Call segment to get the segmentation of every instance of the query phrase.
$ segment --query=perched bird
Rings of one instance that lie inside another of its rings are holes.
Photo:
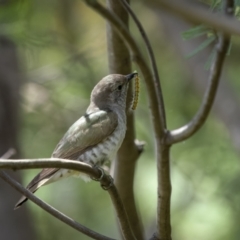
[[[72,125],[58,144],[55,149],[52,155],[53,158],[62,158],[80,161],[96,166],[102,166],[107,161],[113,160],[124,139],[126,130],[126,100],[129,81],[137,76],[137,73],[133,73],[128,75],[112,74],[105,77],[93,88],[91,95],[90,104],[84,116],[83,116]],[[39,174],[34,177],[32,181],[28,184],[27,189],[34,193],[42,186],[72,175],[78,175],[84,178],[84,174],[79,172],[65,169],[51,168],[47,168],[42,170]],[[24,203],[28,199],[24,196],[22,196],[15,206],[15,210]]]

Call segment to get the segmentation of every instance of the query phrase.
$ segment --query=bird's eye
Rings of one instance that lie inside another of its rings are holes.
[[[119,85],[118,88],[118,90],[121,90],[122,89],[122,85]]]

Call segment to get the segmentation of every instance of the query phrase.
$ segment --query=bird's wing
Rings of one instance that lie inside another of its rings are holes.
[[[116,114],[111,111],[106,111],[100,110],[83,116],[71,126],[67,132],[59,143],[56,147],[51,157],[71,159],[73,160],[76,159],[83,153],[88,149],[93,146],[104,140],[110,135],[111,135],[116,128],[118,124],[118,119]]]

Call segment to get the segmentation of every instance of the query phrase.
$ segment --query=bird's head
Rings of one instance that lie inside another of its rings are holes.
[[[92,91],[91,96],[91,102],[96,106],[101,109],[108,109],[113,110],[117,108],[121,108],[125,110],[126,106],[126,102],[128,86],[131,79],[133,79],[137,74],[138,73],[133,73],[128,75],[112,74],[105,77],[96,85]]]

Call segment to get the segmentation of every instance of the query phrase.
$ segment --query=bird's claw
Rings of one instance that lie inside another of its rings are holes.
[[[91,177],[91,179],[95,181],[99,181],[100,182],[103,178],[105,173],[104,171],[101,167],[95,166],[93,167],[97,169],[100,171],[101,171],[101,176],[99,178],[95,178]],[[107,190],[113,186],[113,182],[114,182],[113,178],[110,176],[112,175],[108,175],[109,180],[110,182],[108,186],[106,186],[102,184],[101,183],[101,187],[105,190]]]
[[[92,180],[97,181],[101,181],[102,180],[105,173],[103,169],[101,167],[95,166],[93,167],[97,169],[100,171],[101,171],[101,176],[99,178],[95,178],[91,177]]]
[[[102,184],[101,183],[101,187],[105,190],[107,190],[113,186],[114,179],[111,177],[111,175],[108,176],[110,180],[110,182],[108,186],[106,186]]]

